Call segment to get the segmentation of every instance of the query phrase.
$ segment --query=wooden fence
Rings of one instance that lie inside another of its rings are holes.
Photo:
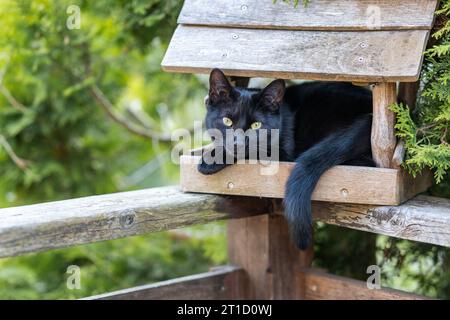
[[[281,214],[280,200],[260,198],[184,193],[177,187],[163,187],[129,192],[111,194],[19,207],[0,209],[0,257],[16,256],[27,253],[47,250],[162,231],[225,219],[230,220],[228,228],[229,266],[219,267],[206,273],[100,295],[86,299],[287,299],[425,299],[423,297],[392,289],[368,289],[366,283],[333,275],[310,267],[313,255],[312,249],[302,252],[293,247],[288,235],[286,222]],[[419,196],[399,206],[377,206],[313,202],[314,219],[330,224],[405,239],[446,246],[450,246],[450,200],[426,196]]]

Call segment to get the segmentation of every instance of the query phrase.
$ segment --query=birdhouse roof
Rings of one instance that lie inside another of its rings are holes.
[[[174,34],[162,63],[163,70],[173,72],[208,73],[213,68],[221,68],[228,75],[248,77],[268,77],[290,79],[337,80],[362,82],[415,81],[419,78],[423,55],[433,22],[434,12],[437,5],[437,0],[313,0],[306,6],[295,6],[279,1],[274,3],[270,0],[186,0],[178,20],[179,24]]]

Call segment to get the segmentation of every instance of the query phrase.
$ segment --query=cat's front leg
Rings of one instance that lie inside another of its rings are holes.
[[[198,164],[198,171],[203,174],[206,175],[210,175],[218,172],[225,168],[228,165],[226,164],[215,164],[217,163],[208,164],[202,161],[202,162]]]
[[[218,172],[224,169],[228,165],[227,163],[226,154],[225,150],[220,150],[220,152],[216,153],[216,149],[211,151],[207,151],[202,154],[201,162],[197,166],[199,172],[205,175],[210,175]],[[217,158],[216,155],[217,154]]]

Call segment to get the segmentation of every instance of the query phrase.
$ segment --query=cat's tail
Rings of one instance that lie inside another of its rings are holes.
[[[311,196],[316,185],[321,176],[325,171],[333,166],[366,156],[371,154],[370,136],[372,116],[368,114],[358,118],[352,125],[341,129],[333,133],[300,155],[296,160],[296,164],[286,184],[286,191],[284,200],[285,216],[290,227],[291,235],[297,246],[301,249],[306,249],[311,242],[313,226],[311,208]],[[373,163],[369,158],[368,163]]]

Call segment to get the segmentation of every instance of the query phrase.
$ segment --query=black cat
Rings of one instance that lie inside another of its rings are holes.
[[[352,165],[374,166],[371,154],[370,138],[372,115],[372,96],[369,90],[348,83],[332,82],[315,82],[292,86],[286,89],[284,80],[275,80],[262,90],[232,87],[223,73],[218,68],[211,71],[209,95],[205,102],[207,108],[206,121],[206,129],[216,129],[223,133],[224,140],[226,140],[226,129],[241,130],[249,132],[264,129],[279,129],[279,153],[281,161],[295,161],[296,164],[287,182],[284,202],[285,216],[289,223],[291,234],[299,248],[304,249],[309,245],[312,235],[311,195],[321,175],[332,166],[341,164]],[[248,139],[236,138],[230,145],[221,149],[223,160],[214,162],[202,161],[197,168],[202,174],[212,174],[226,167],[225,156],[231,156],[235,161],[237,147],[244,145],[246,158],[249,152]],[[227,144],[223,140],[221,145]],[[267,149],[271,146],[263,146]]]

